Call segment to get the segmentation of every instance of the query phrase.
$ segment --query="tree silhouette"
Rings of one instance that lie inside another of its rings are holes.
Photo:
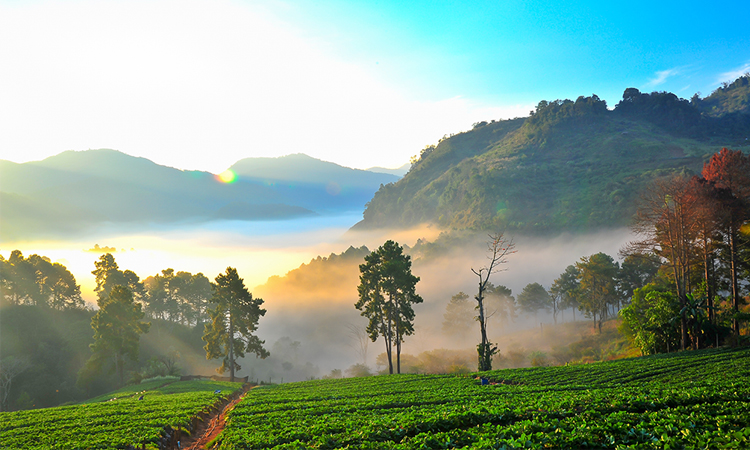
[[[506,256],[515,253],[515,245],[512,240],[506,240],[501,232],[493,235],[489,235],[488,250],[487,259],[490,261],[488,265],[477,270],[472,268],[471,271],[479,277],[478,289],[478,293],[476,297],[478,314],[477,320],[480,324],[481,342],[477,345],[478,359],[478,371],[484,371],[491,370],[492,366],[492,357],[497,351],[497,347],[490,342],[487,336],[487,322],[489,318],[486,313],[484,302],[489,281],[491,275],[501,270],[501,265],[507,262]]]
[[[124,369],[126,357],[132,361],[137,361],[140,335],[149,331],[150,324],[141,322],[144,316],[141,305],[134,302],[133,294],[126,286],[116,285],[111,290],[108,295],[99,300],[100,309],[91,321],[94,332],[94,342],[91,346],[93,353],[84,370],[98,372],[104,363],[111,358],[113,363],[113,370],[118,374],[121,384],[124,384]]]
[[[354,308],[361,310],[361,315],[370,319],[366,330],[374,343],[380,335],[384,338],[389,366],[389,374],[394,372],[392,354],[394,345],[396,350],[396,372],[400,374],[400,357],[403,338],[414,333],[413,321],[415,315],[411,305],[424,301],[414,290],[419,278],[411,274],[411,257],[403,254],[403,248],[392,240],[388,240],[374,252],[365,257],[365,263],[360,265],[360,283],[358,287],[359,299]]]
[[[207,343],[204,347],[207,359],[223,358],[222,363],[216,372],[223,373],[229,370],[231,381],[234,381],[235,371],[242,369],[236,360],[245,356],[245,352],[255,353],[257,357],[264,358],[269,357],[269,352],[262,347],[265,342],[253,334],[257,329],[259,318],[264,315],[266,311],[260,307],[263,303],[262,299],[253,297],[244,284],[243,279],[239,277],[236,268],[228,267],[225,273],[217,276],[213,285],[214,293],[210,301],[216,306],[208,311],[212,320],[205,325],[205,330],[202,339]]]

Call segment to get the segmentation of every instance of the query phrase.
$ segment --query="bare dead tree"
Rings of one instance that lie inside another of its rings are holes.
[[[478,371],[484,371],[491,370],[492,362],[492,357],[497,351],[497,347],[492,344],[488,339],[487,334],[487,322],[489,317],[485,312],[485,307],[484,303],[485,295],[485,291],[492,274],[506,270],[500,267],[507,262],[507,256],[516,252],[515,245],[512,240],[505,239],[503,233],[489,234],[487,258],[490,264],[477,270],[471,267],[471,271],[479,278],[478,294],[475,297],[477,304],[478,315],[476,319],[480,323],[481,339],[481,343],[477,345],[478,357]]]

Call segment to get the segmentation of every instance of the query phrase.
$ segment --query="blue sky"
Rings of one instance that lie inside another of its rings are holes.
[[[376,60],[385,77],[397,82],[407,82],[422,95],[461,96],[497,103],[573,97],[594,92],[614,105],[626,87],[635,86],[645,90],[668,90],[689,97],[697,91],[707,96],[727,74],[750,69],[750,35],[746,32],[750,5],[744,2],[723,3],[721,8],[702,2],[503,1],[447,2],[373,2],[351,6],[349,1],[303,2],[299,8],[307,18],[294,17],[307,28],[326,36],[343,54],[366,62]]]
[[[68,149],[113,148],[175,167],[220,172],[242,157],[282,155],[299,152],[352,167],[398,166],[444,135],[469,129],[476,121],[524,116],[540,101],[597,94],[613,108],[627,86],[646,91],[671,91],[686,99],[698,91],[705,97],[723,81],[730,81],[750,69],[750,35],[747,30],[750,7],[746,2],[710,2],[478,1],[469,2],[323,1],[136,0],[0,1],[0,158],[18,162],[41,159]]]

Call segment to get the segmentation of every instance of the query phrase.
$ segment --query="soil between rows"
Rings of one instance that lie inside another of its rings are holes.
[[[222,432],[226,423],[226,416],[234,407],[238,403],[242,400],[248,391],[257,385],[246,384],[239,393],[233,395],[223,402],[216,411],[211,414],[206,420],[200,422],[190,437],[185,439],[180,442],[179,448],[189,450],[204,450],[208,444]]]

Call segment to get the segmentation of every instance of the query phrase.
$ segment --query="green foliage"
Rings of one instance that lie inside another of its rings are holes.
[[[91,320],[91,325],[94,331],[94,342],[91,346],[93,354],[82,371],[80,381],[83,385],[87,384],[90,378],[101,371],[102,367],[111,361],[113,365],[113,371],[117,373],[121,384],[124,384],[125,368],[125,357],[133,361],[137,361],[138,355],[140,334],[148,332],[150,324],[141,322],[144,316],[141,304],[135,303],[132,292],[126,287],[117,284],[111,290],[107,296],[99,300],[100,309]]]
[[[619,264],[614,262],[612,257],[601,252],[582,259],[575,265],[579,272],[578,280],[579,284],[578,291],[580,296],[579,304],[581,309],[588,314],[593,315],[595,321],[599,316],[599,330],[603,321],[608,317],[610,306],[620,304],[621,299],[617,287],[617,279],[619,271]]]
[[[252,353],[261,358],[266,358],[270,354],[262,345],[266,343],[253,334],[257,329],[259,318],[264,315],[266,311],[260,307],[263,303],[262,299],[253,297],[245,287],[243,279],[239,277],[236,268],[228,267],[225,274],[218,275],[215,280],[214,294],[210,301],[216,306],[209,311],[212,321],[206,324],[203,339],[206,343],[205,347],[207,359],[222,358],[222,364],[216,371],[220,373],[230,371],[230,377],[234,377],[235,370],[240,370],[241,366],[237,363],[237,359],[244,357],[245,352]]]
[[[625,299],[631,299],[635,290],[644,286],[651,282],[656,275],[662,264],[658,257],[652,254],[632,254],[625,257],[620,267],[620,271],[618,275],[618,289]]]
[[[95,262],[95,270],[91,272],[95,276],[96,284],[95,291],[98,297],[97,304],[102,308],[102,301],[107,298],[113,288],[117,286],[125,287],[139,300],[143,299],[146,291],[137,274],[129,270],[121,271],[114,257],[111,253],[107,253],[100,256],[99,260]]]
[[[719,117],[734,113],[750,113],[750,74],[747,73],[730,83],[725,82],[707,97],[703,99],[695,97],[693,101],[701,112],[707,115],[715,117]]]
[[[750,115],[744,114],[740,117],[706,118],[689,102],[667,93],[642,94],[634,89],[628,89],[622,102],[611,112],[596,96],[540,103],[531,118],[489,123],[444,139],[424,152],[404,178],[379,190],[368,204],[359,228],[405,226],[431,222],[450,229],[500,229],[544,233],[566,230],[579,232],[628,225],[635,211],[635,204],[644,186],[657,177],[677,173],[697,174],[706,158],[720,146],[748,147],[745,139],[750,133]]]
[[[580,291],[579,289],[580,285],[579,280],[580,272],[575,265],[568,265],[565,270],[558,278],[554,280],[550,289],[550,295],[560,309],[565,309],[572,308],[574,312],[580,307],[579,295]]]
[[[491,342],[481,342],[475,347],[477,348],[478,362],[478,367],[481,371],[483,369],[490,370],[492,367],[492,362],[495,355],[499,354],[499,350],[497,346]]]
[[[355,308],[361,311],[361,315],[370,320],[366,329],[371,340],[375,342],[380,335],[384,338],[390,373],[393,373],[392,348],[396,348],[397,373],[400,373],[400,360],[401,344],[405,336],[411,336],[414,332],[413,322],[415,315],[411,304],[422,303],[423,299],[415,292],[416,283],[421,279],[411,274],[411,257],[403,253],[403,248],[393,240],[389,240],[365,258],[365,263],[360,265],[360,283],[358,287],[359,299],[355,304]]]
[[[636,289],[629,305],[622,309],[619,313],[623,320],[620,329],[633,344],[641,350],[642,354],[648,355],[678,350],[680,343],[680,331],[678,318],[680,314],[680,304],[675,294],[661,289],[654,285],[648,285],[640,289]]]
[[[539,310],[549,311],[552,300],[546,289],[540,284],[535,282],[528,284],[518,296],[518,303],[522,310],[535,316],[535,318]]]
[[[34,254],[25,259],[20,250],[13,250],[7,260],[0,254],[0,307],[4,303],[13,305],[26,304],[51,307],[59,310],[83,308],[84,304],[80,292],[80,288],[71,272],[64,266],[58,263],[52,263],[48,257]]]
[[[650,94],[642,93],[636,88],[627,88],[623,95],[623,99],[618,103],[615,112],[629,118],[642,119],[655,124],[673,133],[695,136],[701,135],[703,131],[700,111],[687,100],[678,98],[675,94],[664,92],[654,92]]]
[[[10,357],[27,360],[31,365],[23,374],[13,379],[7,405],[10,410],[47,407],[78,401],[110,391],[121,384],[118,376],[105,373],[92,374],[85,386],[77,385],[78,373],[92,355],[93,332],[90,324],[96,311],[85,309],[72,309],[58,310],[46,307],[27,305],[5,305],[0,311],[0,354],[3,360]],[[139,337],[139,361],[128,365],[126,369],[142,371],[147,378],[146,369],[150,360],[168,357],[174,348],[180,348],[181,356],[175,361],[189,373],[196,373],[202,366],[196,366],[205,353],[202,348],[201,330],[157,319],[151,319],[150,332]]]
[[[252,390],[230,413],[227,426],[217,440],[218,450],[259,448],[278,449],[312,448],[319,449],[357,448],[361,449],[516,448],[628,448],[651,449],[674,448],[741,448],[750,444],[750,351],[744,349],[733,351],[700,351],[581,365],[491,371],[480,374],[492,383],[484,386],[475,376],[411,375],[303,382]]]
[[[151,317],[166,319],[188,325],[203,322],[208,318],[206,312],[209,300],[212,294],[211,282],[201,273],[193,274],[181,271],[176,273],[173,268],[162,270],[161,274],[146,278],[143,283],[146,290],[146,313]]]

